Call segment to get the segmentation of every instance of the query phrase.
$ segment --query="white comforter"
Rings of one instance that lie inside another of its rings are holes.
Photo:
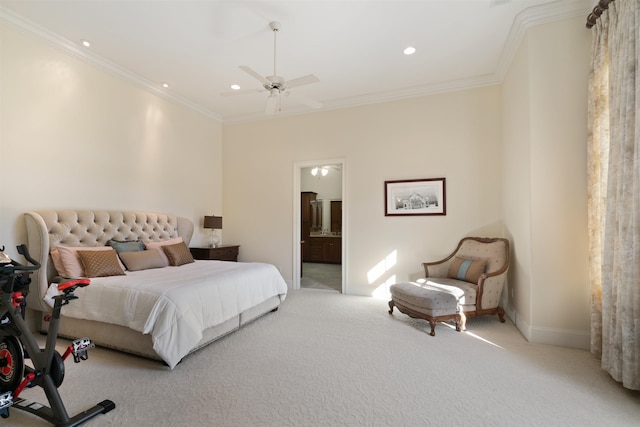
[[[91,279],[91,286],[75,291],[79,298],[63,308],[63,316],[97,321],[121,325],[152,336],[154,350],[172,369],[202,338],[203,330],[219,324],[278,294],[282,302],[286,296],[287,286],[279,271],[272,265],[260,263],[242,263],[211,261],[197,261],[178,267],[169,267],[131,272],[127,272],[126,276],[117,276]]]

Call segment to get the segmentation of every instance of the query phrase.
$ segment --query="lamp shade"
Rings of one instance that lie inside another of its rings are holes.
[[[203,227],[207,229],[222,229],[222,217],[214,216],[205,216],[204,219],[204,223]]]

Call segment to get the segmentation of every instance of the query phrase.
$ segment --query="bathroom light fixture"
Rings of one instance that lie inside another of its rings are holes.
[[[315,167],[311,170],[311,174],[314,176],[317,176],[318,172],[320,172],[322,176],[326,176],[328,174],[328,170],[326,167],[318,168],[320,167]]]

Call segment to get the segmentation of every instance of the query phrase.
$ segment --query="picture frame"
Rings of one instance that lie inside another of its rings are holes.
[[[446,215],[446,178],[428,178],[426,179],[398,180],[384,182],[385,195],[385,216],[405,216],[438,215]]]

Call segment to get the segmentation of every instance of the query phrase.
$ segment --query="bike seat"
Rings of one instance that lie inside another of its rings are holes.
[[[78,287],[84,287],[90,285],[90,279],[86,278],[80,278],[76,279],[64,279],[60,282],[59,282],[57,287],[59,291],[65,292],[69,290],[71,291]]]

